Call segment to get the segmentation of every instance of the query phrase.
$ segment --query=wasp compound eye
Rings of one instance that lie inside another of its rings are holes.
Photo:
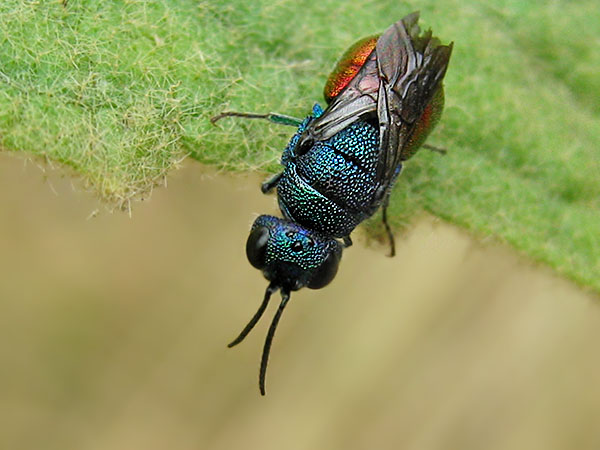
[[[337,250],[329,253],[323,263],[318,267],[308,283],[308,287],[312,289],[319,289],[329,284],[333,279],[337,273],[340,259],[341,259],[341,251]]]
[[[263,227],[258,227],[252,231],[249,236],[246,245],[246,252],[248,260],[254,267],[261,270],[265,267],[267,244],[269,237],[269,232],[267,228]]]

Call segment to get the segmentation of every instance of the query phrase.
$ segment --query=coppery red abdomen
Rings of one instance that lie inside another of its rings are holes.
[[[375,48],[379,36],[375,35],[359,40],[346,51],[338,62],[328,78],[325,86],[324,93],[325,100],[329,103],[343,90],[359,71],[369,56]]]

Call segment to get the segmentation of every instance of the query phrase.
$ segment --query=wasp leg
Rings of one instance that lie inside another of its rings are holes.
[[[352,240],[350,236],[351,235],[348,235],[343,237],[343,241],[344,245],[346,248],[352,246],[353,244]]]
[[[447,150],[443,148],[436,147],[428,144],[424,144],[422,147],[429,150],[443,155],[447,154]]]
[[[293,117],[275,113],[271,113],[261,114],[240,112],[230,111],[225,111],[211,118],[210,120],[213,125],[218,121],[223,118],[228,117],[238,117],[252,119],[264,119],[268,120],[273,123],[297,127],[304,121]]]
[[[382,220],[386,230],[388,237],[390,245],[390,257],[395,257],[395,242],[393,234],[391,229],[388,223],[387,218],[388,197],[387,196],[382,209]]]
[[[263,194],[266,194],[273,190],[276,186],[281,178],[284,172],[280,172],[261,184],[261,190]]]

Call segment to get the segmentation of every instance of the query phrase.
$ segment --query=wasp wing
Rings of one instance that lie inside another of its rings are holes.
[[[415,12],[390,26],[378,40],[376,46],[359,71],[342,92],[335,97],[321,116],[310,123],[299,140],[297,149],[308,149],[317,141],[327,140],[356,121],[367,118],[378,120],[380,137],[379,156],[376,175],[379,187],[375,202],[383,198],[396,176],[401,163],[408,156],[402,152],[425,108],[432,98],[445,74],[453,45],[444,46],[428,31],[421,37],[418,23],[419,13]]]
[[[409,157],[403,151],[426,107],[441,84],[447,68],[453,45],[441,45],[437,38],[433,38],[430,30],[419,36],[420,30],[417,24],[419,13],[414,13],[389,27],[376,44],[378,70],[380,81],[377,99],[377,112],[380,130],[380,151],[376,177],[380,185],[379,193],[382,199],[397,175],[401,162]]]
[[[380,84],[376,53],[374,49],[361,68],[340,94],[333,99],[321,116],[310,123],[300,139],[298,147],[311,146],[313,142],[327,140],[353,123],[368,116],[375,117],[377,110],[377,97]]]

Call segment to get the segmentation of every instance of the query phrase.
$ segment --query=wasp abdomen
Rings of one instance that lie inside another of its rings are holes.
[[[360,70],[375,47],[379,36],[369,36],[358,41],[345,52],[330,75],[326,83],[324,90],[324,97],[329,104],[350,82]]]

